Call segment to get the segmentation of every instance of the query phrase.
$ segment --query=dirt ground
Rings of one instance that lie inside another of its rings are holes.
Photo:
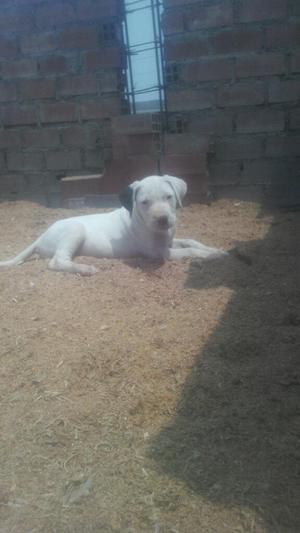
[[[38,259],[0,273],[0,396],[1,402],[0,533],[111,533],[245,533],[300,533],[300,368],[299,363],[300,329],[300,249],[299,212],[265,212],[259,205],[231,200],[220,200],[211,206],[196,205],[185,208],[179,215],[178,234],[228,249],[239,243],[239,249],[246,262],[233,257],[211,262],[188,261],[158,265],[146,261],[86,260],[99,266],[99,275],[89,278],[49,271],[45,262]],[[56,219],[72,215],[75,211],[49,209],[29,202],[4,203],[0,204],[0,258],[7,258],[28,244]]]

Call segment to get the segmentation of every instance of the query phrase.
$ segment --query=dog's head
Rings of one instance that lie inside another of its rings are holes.
[[[182,206],[182,202],[187,190],[186,184],[182,179],[167,175],[162,176],[150,176],[129,185],[119,198],[121,203],[132,215],[140,218],[148,228],[155,232],[161,233],[167,231],[175,226],[176,218],[176,206]]]

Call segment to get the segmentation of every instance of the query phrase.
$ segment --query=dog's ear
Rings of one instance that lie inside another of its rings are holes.
[[[119,194],[119,200],[122,206],[126,208],[130,213],[131,215],[133,208],[134,202],[136,195],[136,191],[138,183],[138,181],[134,182],[128,186],[127,186],[123,192]]]
[[[168,175],[164,175],[163,177],[167,183],[171,186],[175,194],[178,206],[182,208],[182,201],[187,192],[187,185],[183,179]]]

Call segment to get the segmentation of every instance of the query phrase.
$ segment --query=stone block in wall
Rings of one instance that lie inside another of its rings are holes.
[[[185,16],[184,18],[185,28],[190,32],[206,29],[208,29],[229,26],[233,24],[233,5],[231,0],[223,0],[216,3],[207,3],[206,5],[201,3],[194,4],[185,8]]]
[[[45,166],[44,154],[40,152],[23,152],[9,151],[7,154],[7,166],[8,170],[15,171],[20,171],[25,172],[31,170],[42,170]]]
[[[273,132],[283,131],[285,128],[285,114],[283,110],[274,109],[268,108],[263,109],[256,109],[249,111],[242,112],[238,113],[236,121],[236,127],[237,133],[250,133]]]
[[[121,50],[119,47],[108,47],[99,49],[91,50],[83,53],[83,68],[89,72],[104,68],[120,68],[122,63]]]
[[[97,79],[93,76],[78,75],[74,76],[64,77],[58,80],[57,85],[57,93],[58,97],[63,96],[71,96],[92,94],[96,94],[98,89],[97,84]]]
[[[7,105],[0,110],[0,115],[1,121],[4,126],[33,125],[37,125],[37,117],[36,108],[33,106],[11,105]]]
[[[46,165],[48,170],[61,170],[59,171],[68,170],[66,171],[73,170],[78,170],[82,168],[81,153],[77,150],[57,150],[55,151],[50,151],[45,154],[46,160]]]
[[[66,24],[71,23],[76,21],[76,14],[73,6],[71,2],[64,1],[57,3],[47,2],[41,5],[36,7],[35,14],[36,24],[39,29],[49,29],[49,27],[57,27],[62,26]]]
[[[80,49],[84,50],[86,49],[97,48],[99,43],[98,42],[99,37],[98,32],[96,28],[89,26],[85,26],[87,27],[69,28],[64,30],[59,33],[58,38],[58,48],[66,50],[76,49]]]
[[[211,35],[207,37],[208,45],[213,53],[218,54],[239,54],[247,52],[251,52],[261,50],[263,45],[263,32],[262,28],[242,27],[236,28],[226,28],[215,32]]]
[[[18,129],[0,129],[0,149],[7,148],[17,148],[21,143],[20,130]]]
[[[17,40],[15,36],[10,36],[1,35],[0,38],[0,57],[3,58],[13,58],[17,56],[18,52],[18,47]]]
[[[76,121],[78,117],[77,110],[77,104],[72,102],[57,102],[53,103],[42,104],[40,107],[40,118],[42,123],[52,123],[69,122]]]
[[[163,12],[162,19],[162,26],[164,35],[170,35],[178,33],[182,33],[185,31],[184,18],[184,12],[181,10],[168,10]]]
[[[266,155],[270,157],[275,157],[279,158],[284,157],[300,157],[300,135],[279,135],[277,136],[271,136],[267,138],[266,143]]]
[[[165,41],[164,52],[165,50],[165,57],[167,61],[184,61],[190,59],[198,59],[203,55],[207,55],[209,52],[209,45],[207,37],[201,36],[187,37],[189,38],[179,39],[169,39]]]
[[[66,146],[84,146],[86,143],[86,132],[85,128],[81,125],[73,125],[73,126],[61,129],[62,141],[62,143]]]
[[[82,0],[77,0],[76,5],[76,12],[77,20],[84,21],[94,21],[100,19],[104,17],[113,17],[119,14],[119,5],[117,0],[85,0],[83,3]]]
[[[37,128],[23,129],[19,132],[21,133],[22,145],[25,149],[48,148],[58,147],[60,144],[60,133],[59,129],[55,127],[51,128],[41,127],[43,128]]]
[[[56,38],[54,32],[33,32],[20,36],[20,46],[22,54],[27,55],[38,55],[46,52],[50,52],[56,49]]]
[[[179,90],[167,91],[168,110],[173,111],[188,111],[205,109],[210,108],[213,106],[215,99],[214,92],[210,89],[188,89],[184,90]]]
[[[296,129],[300,129],[300,109],[299,107],[295,109],[294,108],[290,111],[290,115],[289,120],[290,129],[294,130]]]
[[[81,102],[80,109],[81,116],[82,120],[95,120],[105,118],[112,117],[120,115],[121,111],[121,106],[120,97],[100,97],[94,100],[85,100]]]
[[[232,63],[230,59],[220,58],[210,58],[208,57],[200,61],[187,63],[181,66],[180,77],[184,82],[189,83],[195,83],[208,81],[212,81],[225,79],[231,79],[233,74],[232,69]]]
[[[38,68],[40,76],[46,76],[66,74],[70,74],[70,70],[72,70],[72,66],[69,58],[63,55],[51,55],[39,59],[38,64]]]
[[[286,18],[288,11],[288,0],[246,0],[242,0],[237,4],[238,8],[238,16],[237,20],[244,23],[251,22],[255,22],[267,20],[268,21],[274,19],[282,19]]]
[[[295,102],[300,102],[300,80],[294,79],[296,80],[275,80],[270,83],[269,90],[269,103]]]
[[[300,50],[299,52],[292,54],[291,63],[291,71],[294,73],[300,73]]]
[[[264,136],[253,135],[251,136],[239,136],[225,137],[221,139],[216,141],[216,156],[217,160],[224,160],[222,161],[231,160],[236,160],[253,159],[262,158],[264,154]]]
[[[0,82],[0,102],[11,102],[17,100],[17,88],[15,83],[13,82]]]
[[[103,169],[104,164],[103,157],[103,151],[98,148],[96,149],[90,149],[84,150],[83,154],[84,162],[84,168],[92,169],[91,168],[97,169],[97,171],[102,171]]]
[[[34,16],[31,9],[21,8],[17,8],[13,5],[5,9],[1,8],[0,27],[0,32],[11,33],[17,32],[32,31],[35,23]]]
[[[239,185],[240,183],[241,166],[239,162],[235,161],[221,161],[223,162],[212,161],[209,167],[210,184],[214,186],[222,185]]]
[[[266,27],[266,45],[268,49],[287,49],[300,48],[300,21],[288,21],[290,22],[276,23],[271,24]]]
[[[221,107],[236,106],[240,106],[259,105],[264,103],[265,96],[264,93],[264,82],[260,81],[247,81],[245,82],[238,82],[227,85],[220,87],[217,91],[217,105]]]
[[[29,58],[24,59],[19,59],[7,61],[1,63],[1,76],[4,78],[13,78],[28,77],[32,77],[37,75],[37,64],[36,60]]]
[[[147,113],[143,114],[129,115],[121,115],[112,119],[112,130],[113,134],[124,135],[149,134],[153,132],[153,119],[151,113]]]
[[[190,133],[182,133],[180,134],[166,134],[164,137],[164,152],[167,154],[193,154],[197,153],[206,155],[210,145],[210,140],[208,135],[194,135]]]
[[[32,79],[30,80],[23,80],[19,82],[19,87],[20,93],[22,100],[34,100],[47,99],[55,97],[56,89],[56,85],[54,80],[44,79]]]
[[[240,57],[236,57],[236,74],[238,78],[255,77],[273,76],[286,74],[286,63],[284,54],[272,53],[262,53],[264,54],[247,55]]]
[[[279,183],[285,181],[290,176],[289,162],[285,160],[276,161],[271,159],[257,159],[259,160],[247,161],[244,163],[243,168],[241,175],[241,184],[264,185],[275,183]]]
[[[231,134],[233,130],[233,115],[231,110],[215,109],[211,110],[206,110],[202,112],[194,113],[190,113],[187,122],[187,131],[192,133],[196,135],[207,134],[216,134],[220,135]]]

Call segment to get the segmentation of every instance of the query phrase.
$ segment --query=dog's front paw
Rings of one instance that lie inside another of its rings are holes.
[[[78,271],[79,274],[83,276],[90,276],[95,275],[98,271],[98,269],[92,265],[80,265],[80,269]]]

